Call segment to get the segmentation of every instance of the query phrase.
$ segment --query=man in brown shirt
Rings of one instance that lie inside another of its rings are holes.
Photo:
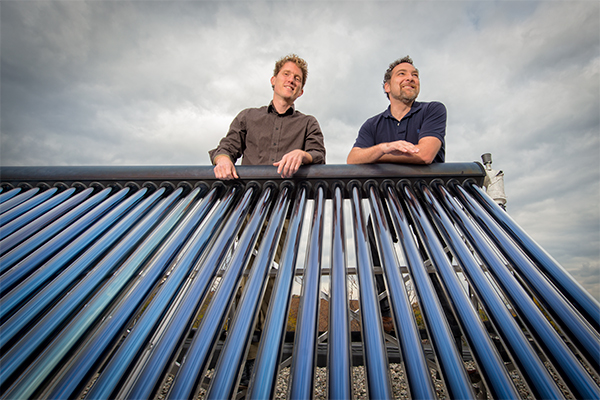
[[[217,179],[233,179],[238,177],[234,164],[238,158],[242,156],[242,165],[274,165],[282,178],[289,178],[304,164],[325,164],[325,150],[323,136],[316,118],[303,114],[295,109],[294,104],[295,100],[302,95],[307,76],[307,65],[304,60],[293,54],[277,60],[271,82],[273,89],[273,99],[269,105],[258,108],[251,108],[241,111],[233,121],[226,136],[220,142],[217,148],[209,151],[210,160],[215,166],[214,171]]]

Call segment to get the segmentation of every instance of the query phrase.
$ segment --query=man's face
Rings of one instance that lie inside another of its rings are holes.
[[[402,63],[393,68],[390,81],[385,84],[384,88],[391,98],[401,101],[406,104],[412,104],[419,94],[420,88],[419,74],[417,69],[412,65],[408,63]]]
[[[293,62],[289,61],[283,65],[277,75],[271,78],[271,84],[274,90],[274,94],[289,102],[293,102],[303,94],[302,83],[303,77],[302,70]]]

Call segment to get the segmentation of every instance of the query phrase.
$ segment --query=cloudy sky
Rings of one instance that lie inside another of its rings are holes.
[[[385,70],[392,60],[410,54],[421,73],[421,101],[440,100],[448,107],[447,161],[479,161],[481,153],[493,153],[494,168],[504,171],[509,213],[593,295],[600,299],[600,3],[596,1],[389,1],[117,1],[0,1],[1,27],[1,135],[0,161],[2,165],[70,165],[209,164],[207,151],[216,145],[240,109],[267,104],[273,95],[269,82],[275,60],[292,52],[304,57],[309,65],[308,82],[296,108],[317,118],[324,132],[329,164],[343,164],[363,121],[388,106],[380,84]]]

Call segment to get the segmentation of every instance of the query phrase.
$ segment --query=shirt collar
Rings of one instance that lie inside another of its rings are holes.
[[[287,109],[283,114],[279,114],[275,108],[272,101],[269,103],[268,110],[267,108],[268,113],[274,113],[281,116],[285,116],[294,114],[295,110],[295,104],[291,104],[293,105]]]
[[[422,108],[422,103],[415,101],[409,111],[402,119],[407,118],[411,116]],[[390,118],[395,119],[395,118],[391,113],[391,106],[389,106],[386,110],[383,115],[386,118]]]

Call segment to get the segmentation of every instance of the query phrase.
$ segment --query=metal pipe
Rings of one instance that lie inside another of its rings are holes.
[[[475,197],[485,208],[536,263],[540,268],[559,289],[573,304],[596,330],[600,333],[600,303],[587,291],[570,275],[566,272],[562,266],[555,260],[538,244],[504,211],[498,206],[487,196],[483,190],[474,184],[468,184],[467,186],[470,191]]]
[[[41,182],[52,185],[56,182],[63,182],[70,185],[76,182],[86,184],[99,183],[106,186],[118,184],[124,185],[128,182],[135,182],[141,184],[148,181],[157,182],[169,181],[174,184],[183,181],[192,183],[204,182],[210,186],[215,182],[221,182],[214,176],[213,166],[185,165],[164,165],[162,166],[87,166],[1,167],[0,171],[3,182],[15,185],[27,181],[32,187]],[[482,184],[486,175],[483,166],[477,162],[461,163],[436,163],[429,165],[373,164],[353,165],[340,165],[330,164],[301,166],[291,180],[298,182],[306,180],[315,182],[320,181],[332,184],[338,180],[345,184],[356,179],[363,180],[374,179],[381,180],[390,179],[417,178],[427,180],[438,178],[449,179],[458,176],[464,179],[471,178]],[[253,181],[262,186],[269,181],[280,182],[281,178],[275,167],[268,165],[246,166],[235,166],[240,179],[225,184],[243,184]]]
[[[343,201],[343,187],[340,183],[334,187],[333,205],[333,224],[332,241],[329,310],[329,352],[328,387],[328,399],[335,399],[344,400],[353,398],[352,383],[352,371],[349,304],[347,285],[347,271],[346,240],[344,228]]]
[[[314,386],[314,379],[316,360],[316,353],[319,315],[321,264],[325,195],[323,186],[319,185],[315,190],[314,206],[311,229],[305,262],[303,279],[293,353],[293,360],[290,371],[290,380],[289,399],[303,399],[312,398]]]
[[[402,244],[409,245],[404,249],[408,257],[409,269],[414,280],[419,299],[430,337],[435,349],[439,365],[451,398],[471,399],[475,397],[460,354],[452,338],[452,334],[441,306],[420,256],[416,245],[407,240]],[[441,246],[437,237],[433,232],[429,222],[416,196],[408,184],[402,182],[400,187],[404,196],[404,200],[420,238],[432,260],[431,248],[440,248]],[[392,221],[403,224],[396,231],[403,230],[409,232],[405,217],[402,213],[402,209],[394,207]],[[435,265],[435,260],[431,261]]]
[[[357,271],[360,295],[360,309],[363,344],[363,356],[369,397],[376,399],[388,399],[393,397],[388,371],[388,361],[382,328],[382,320],[376,287],[375,278],[373,274],[373,262],[368,243],[367,226],[361,204],[362,200],[361,189],[357,183],[351,183],[349,188],[352,198],[352,217],[354,229],[354,241],[356,253]]]
[[[274,285],[261,339],[258,350],[252,378],[249,385],[247,395],[248,399],[274,399],[274,394],[279,361],[285,332],[295,268],[299,249],[304,215],[308,198],[308,189],[304,183],[299,188],[295,198],[295,203],[290,219],[288,230],[283,247],[279,269]]]
[[[409,299],[404,280],[400,271],[400,265],[394,249],[391,228],[388,223],[378,189],[374,184],[368,184],[367,188],[369,196],[374,229],[379,244],[381,264],[386,278],[388,296],[390,300],[394,323],[400,348],[402,353],[411,398],[427,400],[436,398],[436,394],[431,380],[430,373],[422,346],[422,342],[412,306]],[[388,182],[382,186],[388,203],[394,202],[396,207],[401,207],[392,184]],[[403,241],[407,240],[404,236],[410,233],[406,231],[398,231],[398,235]]]
[[[269,270],[274,259],[286,216],[291,200],[292,185],[285,185],[281,191],[269,219],[269,223],[264,237],[257,252],[256,260],[249,275],[239,302],[239,306],[227,332],[227,337],[219,356],[206,398],[211,399],[223,399],[236,397],[234,391],[241,367],[248,339],[252,337],[252,327],[254,326],[264,293]]]

